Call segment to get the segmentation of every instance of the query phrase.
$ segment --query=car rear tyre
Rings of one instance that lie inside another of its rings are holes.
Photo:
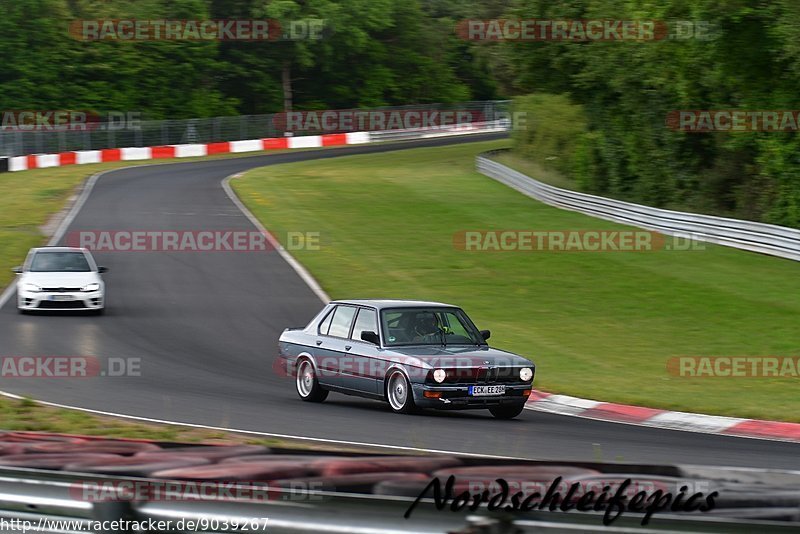
[[[323,402],[327,397],[329,392],[321,387],[316,377],[313,364],[308,359],[304,359],[299,362],[297,369],[296,386],[298,394],[302,400],[310,402]]]
[[[514,418],[520,414],[524,409],[524,403],[522,404],[516,405],[496,406],[489,409],[490,413],[496,418],[501,419],[510,419]]]
[[[389,377],[387,381],[386,392],[386,396],[392,410],[396,413],[411,414],[417,411],[416,405],[414,401],[412,389],[408,380],[402,372],[398,371],[394,371]]]

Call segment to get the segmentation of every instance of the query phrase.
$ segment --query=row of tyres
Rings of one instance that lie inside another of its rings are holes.
[[[393,527],[415,531],[443,528],[442,532],[456,532],[478,516],[491,521],[511,521],[524,532],[526,524],[541,526],[541,522],[579,523],[587,529],[646,528],[678,522],[681,531],[726,531],[758,521],[760,530],[800,528],[800,474],[671,466],[498,460],[445,454],[400,456],[273,448],[257,445],[194,445],[14,432],[0,433],[0,517],[31,511],[30,502],[49,502],[49,514],[87,519],[97,515],[202,517],[230,513],[256,518],[284,516],[282,525],[294,525],[290,531],[315,531],[308,517],[323,517],[344,529],[369,526],[377,532]],[[615,497],[631,504],[639,493],[642,497],[640,510],[622,508],[606,526],[606,509]],[[264,531],[277,532],[274,521]]]

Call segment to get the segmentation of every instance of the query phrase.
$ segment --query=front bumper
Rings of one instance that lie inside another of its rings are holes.
[[[103,291],[85,292],[70,292],[66,293],[54,292],[40,292],[18,291],[17,303],[19,310],[34,311],[38,310],[45,311],[74,311],[99,310],[104,308],[105,300]]]
[[[480,396],[469,396],[469,385],[450,385],[444,386],[424,384],[413,384],[412,388],[416,405],[422,408],[443,409],[485,409],[497,406],[517,405],[526,403],[532,388],[532,383],[517,383],[513,384],[505,384],[505,391],[504,395]],[[424,393],[439,394],[438,398],[427,397]]]

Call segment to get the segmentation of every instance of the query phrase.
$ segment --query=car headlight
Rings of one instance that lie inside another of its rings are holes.
[[[433,376],[434,380],[438,383],[443,383],[447,376],[445,370],[441,369],[437,369],[433,372]]]
[[[86,292],[90,292],[97,291],[101,288],[99,283],[92,283],[82,288],[82,291]]]
[[[34,284],[30,283],[24,283],[22,287],[23,291],[30,292],[40,292],[41,290],[42,289],[38,286]]]
[[[533,375],[533,372],[531,368],[524,368],[520,369],[519,375],[521,380],[525,382],[530,381]]]

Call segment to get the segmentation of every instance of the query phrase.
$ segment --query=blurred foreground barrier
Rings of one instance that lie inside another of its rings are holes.
[[[691,213],[661,209],[587,194],[558,188],[538,181],[491,159],[499,150],[479,155],[476,159],[476,167],[479,172],[503,183],[537,200],[553,206],[620,223],[656,231],[668,235],[702,241],[800,261],[800,230],[776,225]]]
[[[800,519],[800,473],[788,471],[590,462],[564,463],[470,457],[448,454],[405,456],[268,447],[253,445],[193,445],[0,431],[0,506],[0,532],[104,533],[109,532],[238,532],[358,534],[412,533],[471,534],[521,534],[549,532],[648,533],[658,531],[683,532],[797,532]],[[606,506],[555,507],[570,491],[572,503],[588,503],[599,494],[618,503],[610,512],[614,519],[605,524]],[[720,504],[702,511],[690,506],[668,506],[672,501],[709,503],[712,493]],[[651,497],[653,509],[627,507],[638,496]],[[645,519],[649,512],[654,518],[650,527]]]

